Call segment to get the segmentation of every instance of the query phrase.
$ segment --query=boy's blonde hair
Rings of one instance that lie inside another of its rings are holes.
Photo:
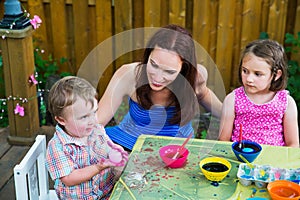
[[[87,81],[85,79],[74,76],[68,76],[61,79],[54,84],[51,88],[49,92],[48,101],[48,109],[54,119],[55,116],[60,117],[58,116],[63,116],[63,112],[65,108],[71,105],[79,98],[81,98],[87,102],[85,103],[91,103],[92,106],[94,106],[94,101],[95,97],[97,100],[97,93],[95,88]]]

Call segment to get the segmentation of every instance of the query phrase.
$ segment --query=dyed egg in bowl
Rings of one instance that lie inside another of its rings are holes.
[[[291,181],[283,180],[275,180],[277,181],[270,182],[267,187],[269,194],[273,200],[299,200],[300,198],[300,185],[297,184]]]
[[[217,157],[208,157],[203,159],[202,159],[199,164],[199,166],[202,172],[207,179],[211,181],[222,181],[227,175],[230,171],[231,170],[231,166],[230,162],[223,158]]]
[[[244,162],[246,162],[239,156],[241,155],[249,162],[251,163],[252,162],[258,157],[262,150],[262,146],[256,142],[243,140],[243,146],[242,150],[239,146],[239,142],[237,142],[237,141],[232,144],[232,150],[239,161]],[[247,151],[244,150],[247,149]]]

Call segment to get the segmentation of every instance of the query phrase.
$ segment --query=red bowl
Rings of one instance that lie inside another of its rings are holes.
[[[180,153],[177,157],[177,159],[172,159],[175,154],[180,147],[180,145],[168,145],[160,148],[159,153],[160,156],[163,161],[166,165],[167,166],[171,168],[179,168],[181,167],[185,164],[189,153],[188,149],[184,148],[182,150]]]
[[[267,187],[269,194],[273,200],[299,200],[300,198],[300,185],[297,184],[291,181],[283,180],[275,180],[277,181],[270,182]]]

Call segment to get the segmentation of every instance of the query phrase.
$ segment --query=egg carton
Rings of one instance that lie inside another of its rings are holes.
[[[268,183],[276,180],[280,180],[299,181],[300,179],[300,168],[296,169],[289,169],[279,168],[273,167],[269,165],[259,165],[253,164],[253,167],[250,167],[248,164],[244,163],[240,163],[238,171],[237,176],[241,184],[245,186],[248,186],[254,183],[258,188],[266,188]]]

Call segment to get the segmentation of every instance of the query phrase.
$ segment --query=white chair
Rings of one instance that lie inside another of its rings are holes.
[[[38,135],[36,138],[34,143],[20,163],[14,167],[14,176],[16,196],[17,200],[48,200],[59,200],[54,190],[49,190],[48,172],[45,165],[46,153],[46,135]]]

